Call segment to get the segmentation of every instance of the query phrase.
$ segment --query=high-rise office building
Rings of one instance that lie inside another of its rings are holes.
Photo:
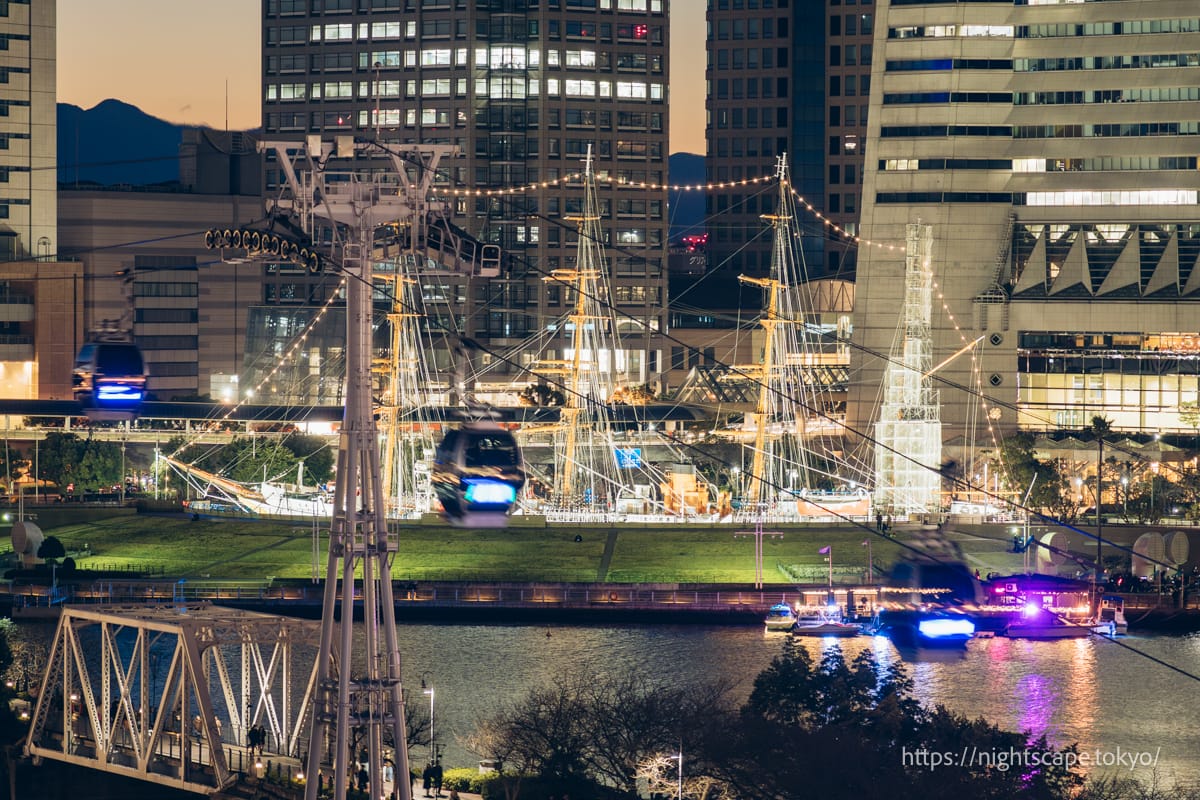
[[[992,443],[987,429],[1081,429],[1095,416],[1107,417],[1118,430],[1189,431],[1200,388],[1200,215],[1196,141],[1200,131],[1200,14],[1194,4],[1170,0],[1080,3],[1056,0],[952,3],[916,0],[883,0],[878,4],[861,231],[866,240],[859,252],[854,337],[868,350],[858,352],[849,424],[869,432],[885,358],[899,338],[899,298],[903,293],[905,227],[911,223],[932,226],[934,287],[930,323],[945,438]]]
[[[492,360],[485,380],[509,381],[539,358],[561,358],[570,338],[571,289],[546,277],[576,264],[576,218],[583,210],[583,183],[578,177],[590,152],[598,180],[601,223],[623,355],[612,358],[637,384],[654,380],[661,369],[659,334],[664,325],[667,232],[668,0],[263,0],[263,118],[265,139],[301,139],[305,135],[375,137],[387,144],[441,144],[457,146],[462,156],[443,160],[435,187],[452,208],[454,223],[483,242],[500,245],[505,256],[500,277],[471,279],[445,270],[422,271],[421,292],[431,330],[472,336],[505,357]],[[304,303],[308,291],[304,286],[263,298],[268,304]],[[268,197],[279,184],[278,168],[268,160],[265,181]],[[299,274],[289,281],[308,284],[315,280]]]
[[[70,303],[79,281],[79,265],[56,263],[58,250],[56,183],[56,0],[14,0],[0,4],[0,260],[4,265],[0,273],[0,396],[28,399],[61,399],[71,395],[70,373],[81,322],[78,309]]]
[[[804,199],[844,230],[856,232],[872,56],[874,7],[868,1],[787,2],[783,0],[708,0],[707,127],[706,175],[710,182],[732,182],[775,174],[777,157],[787,153],[790,182]],[[760,185],[710,194],[707,205],[709,268],[762,276],[769,270],[772,238],[761,215],[773,212],[774,192]],[[853,275],[855,249],[842,237],[811,216],[796,222],[805,235],[804,251],[810,277]]]
[[[0,4],[0,260],[17,260],[32,257],[52,257],[57,251],[56,228],[56,8],[54,0],[26,0]]]

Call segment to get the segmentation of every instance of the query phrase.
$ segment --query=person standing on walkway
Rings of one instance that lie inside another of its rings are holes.
[[[444,774],[440,761],[435,761],[432,770],[432,780],[434,791],[434,798],[441,797],[441,792]]]

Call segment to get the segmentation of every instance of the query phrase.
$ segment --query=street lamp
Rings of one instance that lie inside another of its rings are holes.
[[[682,800],[682,765],[683,761],[682,744],[681,744],[679,753],[668,756],[669,760],[676,760],[678,768],[677,775],[677,800]]]
[[[431,686],[427,687],[424,677],[422,677],[421,682],[422,694],[429,696],[430,706],[430,745],[431,757],[433,761],[437,762],[437,754],[435,740],[434,713],[435,707],[435,689]]]

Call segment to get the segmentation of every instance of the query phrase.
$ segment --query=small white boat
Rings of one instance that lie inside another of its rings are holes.
[[[767,631],[788,631],[796,624],[797,616],[789,604],[785,603],[779,603],[772,606],[768,611],[764,619],[765,627]]]
[[[1092,622],[1091,630],[1096,633],[1108,636],[1127,635],[1128,627],[1123,608],[1124,599],[1116,596],[1102,596],[1101,604],[1096,617]]]
[[[861,631],[860,625],[843,621],[837,606],[832,606],[827,609],[820,609],[814,617],[800,617],[790,631],[795,635],[846,637],[859,635]]]

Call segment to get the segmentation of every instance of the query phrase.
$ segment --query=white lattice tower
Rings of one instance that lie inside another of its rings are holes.
[[[942,441],[939,395],[932,385],[932,349],[931,320],[933,300],[932,226],[917,223],[906,225],[905,286],[900,340],[894,348],[885,373],[883,401],[875,428],[876,452],[875,504],[895,514],[920,514],[937,511],[940,507],[941,476],[940,471]]]
[[[319,788],[318,776],[328,755],[333,765],[333,798],[344,800],[352,777],[350,745],[356,731],[364,731],[370,787],[383,787],[385,732],[390,734],[395,766],[395,798],[411,800],[400,657],[397,640],[390,565],[398,544],[387,528],[378,432],[373,414],[371,346],[375,231],[384,226],[407,231],[413,242],[425,239],[420,234],[428,218],[428,197],[439,158],[454,151],[450,146],[416,146],[387,149],[341,136],[335,148],[311,136],[302,147],[293,142],[263,143],[260,148],[273,150],[287,182],[276,208],[290,212],[301,227],[310,234],[319,224],[340,226],[352,239],[341,244],[341,263],[346,276],[347,337],[346,410],[340,435],[335,493],[322,613],[321,640],[317,656],[315,702],[308,754],[306,800],[316,800]],[[384,157],[393,165],[393,173],[328,169],[331,158]],[[354,646],[355,577],[361,571],[364,642]]]

